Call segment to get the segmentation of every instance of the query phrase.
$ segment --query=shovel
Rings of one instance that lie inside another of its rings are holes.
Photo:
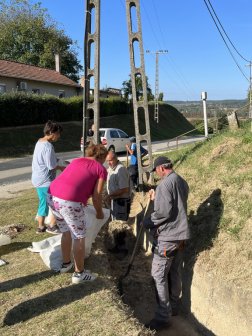
[[[124,276],[120,276],[119,281],[118,287],[120,296],[124,295],[123,294],[122,281],[129,275],[133,262],[135,256],[140,240],[143,230],[144,227],[142,225],[141,227],[137,237],[137,241],[136,241],[134,249],[129,263],[127,271]],[[150,198],[149,198],[147,203],[144,215],[144,219],[147,213],[149,206],[150,202]]]

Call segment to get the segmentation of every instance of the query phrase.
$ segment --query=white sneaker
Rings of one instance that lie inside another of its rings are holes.
[[[70,271],[70,270],[74,270],[75,267],[73,262],[71,262],[67,267],[63,267],[63,263],[62,265],[59,271],[60,271],[61,275],[63,273],[66,273]]]
[[[77,284],[83,282],[91,282],[95,280],[96,280],[97,276],[94,274],[90,273],[90,271],[86,270],[85,270],[80,274],[81,273],[74,272],[73,276],[72,277],[72,282],[73,284]]]

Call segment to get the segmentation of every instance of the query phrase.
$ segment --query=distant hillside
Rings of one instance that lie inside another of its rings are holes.
[[[225,112],[226,113],[240,108],[248,104],[248,99],[238,100],[225,100],[207,100],[207,109],[208,117],[214,117],[215,111],[218,116]],[[203,107],[202,100],[197,101],[166,101],[166,103],[173,105],[183,114],[187,117],[198,117],[203,116]],[[239,111],[239,116],[246,117],[249,109],[245,108]]]

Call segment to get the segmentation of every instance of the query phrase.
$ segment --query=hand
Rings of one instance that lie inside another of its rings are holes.
[[[97,211],[96,218],[99,219],[104,219],[104,215],[103,211],[99,211],[98,213]]]
[[[107,195],[103,200],[104,202],[108,202],[109,204],[111,196],[109,195]]]
[[[141,221],[140,226],[143,226],[143,222],[142,223]]]
[[[129,151],[129,146],[130,145],[126,144],[126,147]]]
[[[153,189],[151,189],[148,194],[148,198],[150,198],[153,202],[155,198],[155,190]]]

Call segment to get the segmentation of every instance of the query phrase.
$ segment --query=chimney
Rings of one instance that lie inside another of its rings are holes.
[[[55,63],[56,71],[60,73],[61,73],[61,58],[59,54],[55,54]]]
[[[81,86],[84,87],[84,75],[81,75]]]

